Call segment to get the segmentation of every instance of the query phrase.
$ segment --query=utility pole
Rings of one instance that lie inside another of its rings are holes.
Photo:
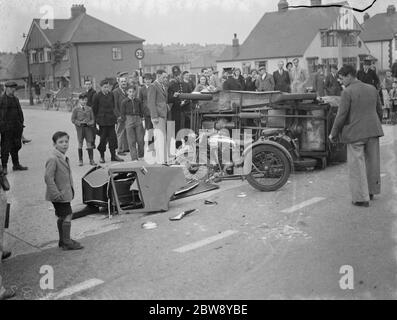
[[[27,66],[28,78],[27,82],[29,95],[29,102],[32,107],[34,104],[32,89],[32,77],[30,68],[29,53],[28,45],[30,41],[30,39],[28,39],[28,41],[26,45],[25,53],[27,61]],[[23,36],[25,38],[28,36],[24,33]]]

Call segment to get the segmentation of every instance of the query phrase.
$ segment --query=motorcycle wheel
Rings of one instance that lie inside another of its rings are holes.
[[[286,184],[291,172],[291,165],[289,160],[283,151],[272,145],[257,145],[252,151],[252,170],[250,174],[246,176],[248,183],[253,187],[261,191],[268,192],[277,190]]]

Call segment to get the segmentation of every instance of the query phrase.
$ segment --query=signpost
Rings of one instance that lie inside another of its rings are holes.
[[[139,62],[139,81],[142,85],[143,83],[142,64],[142,61],[145,55],[145,53],[143,49],[140,48],[135,51],[135,55]]]

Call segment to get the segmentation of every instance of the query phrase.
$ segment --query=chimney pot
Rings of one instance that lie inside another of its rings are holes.
[[[82,14],[86,13],[86,7],[85,9],[84,5],[79,5],[74,4],[71,8],[71,19],[75,19],[76,18]]]
[[[364,22],[365,22],[370,19],[370,16],[367,12],[365,13],[363,19],[364,17]]]
[[[320,0],[311,0],[311,6],[321,6],[322,5],[322,1]]]
[[[239,38],[238,40],[237,35],[235,32],[234,37],[232,42],[232,46],[233,58],[236,58],[239,54]]]
[[[286,12],[288,9],[288,5],[289,5],[287,1],[288,0],[280,0],[280,2],[278,4],[278,11],[281,12]]]
[[[387,14],[390,15],[394,14],[396,11],[396,7],[393,5],[389,5],[387,8]]]

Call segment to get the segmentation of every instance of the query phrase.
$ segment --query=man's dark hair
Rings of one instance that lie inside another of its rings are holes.
[[[163,69],[160,69],[156,71],[157,76],[158,75],[161,75],[167,72]]]
[[[101,87],[107,84],[109,84],[109,80],[105,79],[101,81],[100,84]]]
[[[52,137],[52,141],[55,143],[61,138],[67,136],[69,140],[70,136],[69,137],[68,133],[60,131],[56,132]]]
[[[81,100],[88,99],[88,98],[87,94],[83,93],[79,95],[79,100]]]
[[[184,75],[189,73],[189,71],[184,71],[182,74],[183,77]]]
[[[145,79],[149,79],[152,80],[153,78],[152,79],[152,74],[148,73],[144,74],[143,78]]]
[[[354,66],[350,65],[343,65],[343,66],[338,72],[338,74],[345,77],[350,74],[352,77],[356,77],[357,72]]]

